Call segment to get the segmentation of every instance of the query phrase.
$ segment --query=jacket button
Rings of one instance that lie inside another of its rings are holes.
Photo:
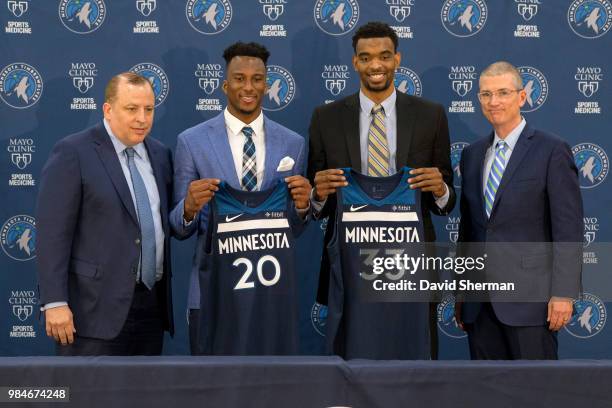
[[[136,238],[138,239],[135,239],[135,244],[138,245],[139,245],[141,241],[140,238]]]

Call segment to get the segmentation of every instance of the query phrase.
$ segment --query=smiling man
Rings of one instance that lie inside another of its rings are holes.
[[[352,63],[360,79],[360,91],[343,99],[315,109],[310,124],[308,175],[315,185],[312,194],[312,203],[315,216],[324,217],[334,213],[336,189],[347,185],[341,167],[350,167],[364,174],[377,177],[393,175],[405,165],[413,168],[409,182],[412,188],[422,190],[422,216],[426,241],[435,241],[435,235],[430,213],[446,216],[455,205],[455,193],[453,188],[448,127],[444,107],[424,99],[398,92],[394,85],[395,70],[400,66],[401,56],[397,49],[398,37],[388,24],[377,22],[369,22],[357,30],[352,40],[354,53]],[[325,253],[321,269],[319,301],[327,302],[328,264]],[[432,340],[432,357],[436,356],[436,340],[437,330],[432,315],[431,328]]]
[[[222,113],[211,119],[186,130],[179,135],[175,155],[175,173],[174,206],[170,220],[172,227],[180,239],[185,239],[197,233],[198,241],[192,267],[188,303],[188,316],[190,341],[192,354],[197,354],[197,339],[200,303],[200,290],[198,280],[199,262],[205,247],[208,219],[208,204],[218,189],[218,184],[223,180],[234,188],[249,191],[269,190],[279,180],[285,180],[288,184],[297,213],[304,218],[309,206],[310,182],[302,176],[305,158],[305,143],[303,137],[264,116],[261,107],[267,88],[266,68],[269,52],[260,44],[238,42],[225,49],[223,56],[226,62],[226,77],[223,83],[223,90],[227,97],[227,107]]]
[[[38,249],[37,264],[41,305],[45,313],[47,335],[57,340],[57,353],[62,355],[161,355],[164,329],[173,332],[170,278],[170,238],[168,216],[172,187],[171,151],[156,140],[148,137],[153,124],[155,97],[150,82],[138,74],[127,72],[113,77],[105,88],[104,121],[91,128],[64,138],[55,145],[42,172],[37,207]]]
[[[569,322],[572,314],[572,301],[580,295],[583,227],[583,210],[577,171],[571,151],[567,143],[554,135],[532,128],[520,114],[527,97],[519,72],[511,64],[501,61],[490,65],[481,73],[479,98],[483,114],[493,127],[494,132],[463,149],[460,167],[462,176],[461,213],[459,239],[461,243],[485,242],[491,246],[487,248],[487,278],[521,281],[525,293],[516,293],[526,302],[495,301],[494,297],[487,301],[456,303],[456,322],[467,331],[472,359],[557,359],[557,331]]]

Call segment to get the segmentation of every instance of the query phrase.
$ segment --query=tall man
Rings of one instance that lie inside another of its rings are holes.
[[[157,140],[147,137],[153,124],[155,97],[150,82],[136,74],[128,72],[113,77],[105,89],[104,122],[58,141],[53,149],[42,173],[37,209],[38,239],[38,264],[40,300],[45,312],[47,334],[58,341],[57,352],[61,355],[161,355],[164,329],[173,333],[170,276],[170,238],[168,216],[172,187],[172,171],[171,152]]]
[[[370,22],[358,29],[352,39],[354,55],[352,60],[355,71],[360,75],[360,91],[334,103],[316,108],[311,118],[308,175],[315,185],[313,192],[313,212],[320,217],[333,213],[333,200],[327,200],[328,196],[347,184],[340,167],[350,167],[365,174],[378,176],[391,175],[404,166],[412,167],[412,177],[408,180],[412,188],[419,189],[424,193],[422,204],[425,239],[430,242],[436,240],[430,214],[447,215],[454,206],[455,201],[450,160],[450,147],[447,121],[443,107],[423,99],[397,92],[394,86],[394,75],[401,62],[401,54],[397,51],[398,37],[391,27],[384,23]],[[378,127],[378,139],[372,139],[370,129],[377,115],[382,118],[382,125]],[[320,281],[323,288],[327,283],[327,265],[323,260]],[[432,325],[432,339],[436,334],[435,325]],[[320,293],[327,293],[324,288]]]
[[[522,303],[495,301],[456,303],[456,315],[457,323],[467,331],[472,359],[557,359],[557,341],[556,332],[568,322],[572,313],[572,300],[580,293],[581,249],[583,229],[583,210],[576,167],[569,146],[557,137],[530,127],[519,112],[527,97],[520,75],[514,66],[506,62],[495,62],[482,72],[479,82],[480,89],[479,96],[483,114],[493,127],[493,133],[463,149],[460,166],[462,176],[461,215],[459,238],[464,243],[487,242],[487,274],[489,279],[503,274],[508,280],[520,280],[519,290],[541,288],[531,301]],[[515,244],[493,244],[510,242]]]
[[[175,158],[176,165],[174,193],[175,205],[170,217],[170,222],[179,239],[184,239],[197,232],[198,240],[191,273],[188,303],[189,334],[192,354],[197,354],[197,339],[200,303],[200,292],[198,280],[198,269],[206,237],[208,213],[208,204],[218,189],[217,185],[223,180],[232,187],[249,191],[269,189],[281,178],[288,183],[297,212],[304,217],[309,207],[310,182],[302,176],[305,156],[303,138],[296,133],[265,117],[262,112],[261,103],[267,88],[266,77],[266,63],[270,54],[261,44],[238,42],[228,47],[223,54],[226,64],[226,78],[223,83],[223,90],[227,97],[227,107],[221,114],[182,132],[178,137]]]

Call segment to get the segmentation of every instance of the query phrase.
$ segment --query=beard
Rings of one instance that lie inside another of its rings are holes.
[[[384,83],[380,85],[372,86],[367,80],[362,82],[364,86],[368,91],[373,92],[383,92],[388,90],[393,84],[393,78],[391,77],[392,78],[387,78],[387,79]]]

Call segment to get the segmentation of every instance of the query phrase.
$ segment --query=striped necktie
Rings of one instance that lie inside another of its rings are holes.
[[[488,218],[490,218],[497,191],[501,182],[506,165],[506,154],[508,146],[503,140],[498,142],[496,146],[495,157],[491,167],[487,181],[485,192],[485,210]]]
[[[380,105],[375,105],[372,109],[372,120],[369,128],[368,137],[368,168],[367,175],[372,176],[381,177],[389,175],[389,161],[390,155],[387,140],[385,126],[385,116],[383,107]]]
[[[256,152],[255,145],[252,138],[254,132],[252,128],[247,126],[242,129],[242,132],[246,138],[243,148],[242,173],[242,189],[246,191],[255,191],[257,184]]]

